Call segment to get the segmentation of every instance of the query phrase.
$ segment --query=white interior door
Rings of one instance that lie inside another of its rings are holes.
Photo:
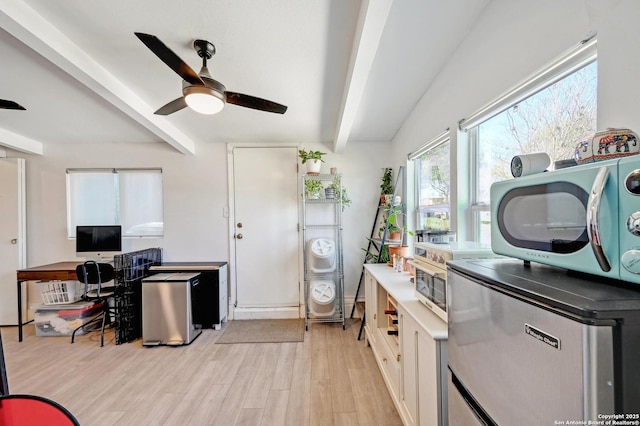
[[[234,208],[233,221],[235,253],[236,297],[234,319],[299,317],[300,292],[298,264],[299,260],[297,147],[234,147],[233,152],[233,196]]]
[[[0,325],[18,325],[17,303],[16,269],[26,268],[25,196],[24,159],[10,158],[0,158],[0,292]],[[26,291],[23,291],[23,321],[26,321]]]

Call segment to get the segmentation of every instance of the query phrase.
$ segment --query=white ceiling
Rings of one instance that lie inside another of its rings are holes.
[[[19,102],[27,111],[0,110],[0,145],[30,153],[45,154],[47,144],[82,143],[168,143],[182,153],[194,153],[198,142],[322,142],[338,153],[348,142],[391,141],[424,92],[490,0],[222,0],[147,0],[104,2],[81,0],[0,0],[0,98]],[[165,117],[152,114],[155,110],[181,95],[181,79],[135,37],[134,32],[154,34],[197,72],[202,62],[191,46],[194,39],[207,39],[216,46],[216,54],[208,63],[212,77],[231,90],[288,105],[285,115],[262,112],[229,104],[216,116],[202,116],[187,108]]]

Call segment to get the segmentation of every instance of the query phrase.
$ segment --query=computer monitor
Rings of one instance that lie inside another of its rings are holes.
[[[122,231],[120,225],[96,225],[92,226],[76,226],[76,256],[83,257],[93,260],[103,260],[111,258],[122,251]]]

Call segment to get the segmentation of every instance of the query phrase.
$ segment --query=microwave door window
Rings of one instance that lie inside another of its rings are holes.
[[[501,233],[510,244],[517,247],[556,253],[574,253],[588,244],[586,224],[587,203],[588,195],[583,189],[575,185],[563,182],[559,183],[517,188],[507,193],[500,203],[498,214],[498,224]]]
[[[446,306],[447,302],[446,297],[446,280],[438,277],[434,277],[432,281],[432,295],[433,293],[432,301],[441,309],[446,312],[447,308]]]
[[[430,275],[429,275],[424,272],[417,269],[415,278],[416,280],[416,290],[426,298],[431,299],[430,287],[429,283],[432,279]]]

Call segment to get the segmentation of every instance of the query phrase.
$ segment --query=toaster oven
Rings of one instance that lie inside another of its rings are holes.
[[[414,260],[409,262],[413,266],[415,293],[417,299],[430,309],[445,322],[447,322],[447,268],[446,263],[451,260],[493,258],[497,257],[488,245],[474,242],[463,241],[443,244],[422,242],[414,244]]]

